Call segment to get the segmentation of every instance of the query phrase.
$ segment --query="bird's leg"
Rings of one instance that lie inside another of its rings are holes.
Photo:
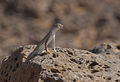
[[[45,48],[46,52],[50,54],[50,50],[48,48],[47,43],[45,43]]]
[[[50,50],[47,48],[46,52],[50,54],[51,54]]]
[[[55,33],[53,36],[53,49],[56,53],[55,44]]]
[[[51,53],[49,49],[48,48],[48,44],[51,42],[52,38],[50,37],[46,40],[45,44],[45,48],[46,52],[50,54]]]

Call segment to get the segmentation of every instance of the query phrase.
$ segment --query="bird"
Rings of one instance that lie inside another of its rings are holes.
[[[45,50],[47,53],[50,53],[50,49],[49,51],[48,46],[53,39],[53,49],[56,53],[55,44],[55,33],[59,30],[63,28],[63,24],[59,23],[54,24],[53,26],[45,36],[40,42],[39,41],[36,47],[30,54],[27,58],[26,61],[27,61],[32,58],[33,55],[38,53],[40,51],[40,47],[43,43],[44,44]]]

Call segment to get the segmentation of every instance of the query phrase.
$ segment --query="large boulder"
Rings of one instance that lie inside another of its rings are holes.
[[[41,53],[35,54],[35,56],[26,62],[25,61],[28,56],[33,50],[36,46],[34,45],[27,45],[29,46],[20,47],[15,50],[11,55],[11,56],[5,58],[2,63],[0,70],[0,82],[120,82],[120,54],[117,50],[117,53],[101,54],[99,52],[99,55],[86,50],[75,49],[69,48],[56,48],[57,52],[55,52],[51,49],[50,48],[51,53],[49,54],[45,53]]]

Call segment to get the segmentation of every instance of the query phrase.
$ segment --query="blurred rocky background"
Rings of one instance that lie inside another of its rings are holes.
[[[120,38],[119,33],[120,35],[120,1],[118,0],[0,0],[0,60],[10,53],[15,48],[18,46],[22,45],[35,44],[39,42],[44,36],[48,31],[51,26],[55,23],[57,19],[60,19],[61,21],[64,25],[64,29],[63,29],[56,34],[56,45],[62,47],[69,47],[74,48],[89,49],[102,42],[109,41],[119,42]]]

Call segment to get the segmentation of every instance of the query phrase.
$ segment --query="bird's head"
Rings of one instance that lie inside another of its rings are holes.
[[[58,23],[54,25],[54,31],[57,31],[63,28],[63,25],[59,23]]]

